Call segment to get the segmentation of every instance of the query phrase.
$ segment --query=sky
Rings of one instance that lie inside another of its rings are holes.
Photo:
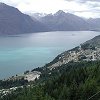
[[[21,12],[26,13],[45,13],[49,14],[50,13],[55,13],[59,10],[63,10],[63,11],[71,13],[82,17],[89,18],[100,18],[100,0],[0,0],[0,2],[2,2],[15,7],[19,9]]]

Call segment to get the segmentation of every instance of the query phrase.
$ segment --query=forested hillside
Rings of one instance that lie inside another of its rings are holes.
[[[3,98],[0,99],[3,100],[99,100],[100,96],[100,92],[99,94],[100,88],[100,62],[98,61],[94,61],[89,62],[85,62],[69,63],[56,68],[51,71],[49,69],[45,68],[45,70],[42,70],[43,74],[41,74],[40,79],[35,81],[35,84],[31,84],[31,86],[25,86],[24,88],[20,88],[8,95]],[[95,94],[96,94],[94,97],[91,98],[89,98]]]

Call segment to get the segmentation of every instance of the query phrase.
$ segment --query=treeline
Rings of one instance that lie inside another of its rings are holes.
[[[100,91],[100,69],[99,64],[94,64],[96,65],[92,64],[94,65],[92,66],[73,68],[71,70],[67,71],[67,70],[59,77],[58,78],[51,81],[51,80],[46,83],[44,87],[45,87],[45,93],[47,93],[56,100],[88,100],[88,98],[89,98],[95,94]],[[99,94],[94,97],[90,99],[92,100],[99,100],[100,96],[100,94]]]
[[[0,89],[7,89],[13,87],[22,86],[27,84],[29,82],[23,78],[19,78],[21,79],[14,79],[8,80],[10,79],[6,80],[0,80]]]
[[[45,74],[41,76],[40,80],[44,79],[43,80],[45,79],[45,83],[44,81],[42,81],[37,85],[33,85],[30,87],[25,87],[22,89],[18,89],[18,90],[14,92],[9,95],[8,95],[1,99],[2,100],[89,100],[99,100],[100,98],[100,92],[99,94],[100,88],[100,62],[98,61],[94,61],[96,62],[88,62],[72,63],[64,65],[63,65],[59,67],[54,70],[52,70],[50,74],[46,73],[47,68],[45,71]],[[89,98],[95,94],[97,93],[99,93],[90,99]],[[46,74],[47,76],[49,78],[46,78]]]

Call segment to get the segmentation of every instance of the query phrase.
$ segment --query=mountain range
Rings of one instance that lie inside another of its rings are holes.
[[[0,35],[10,34],[14,34],[29,33],[40,32],[57,31],[91,31],[89,30],[95,31],[93,30],[97,31],[100,30],[100,18],[92,19],[94,18],[86,19],[82,18],[73,14],[64,12],[65,11],[60,10],[54,14],[50,14],[46,15],[46,14],[44,15],[39,13],[35,14],[32,17],[32,13],[31,16],[24,14],[18,10],[18,9],[11,6],[7,5],[3,3],[0,3]]]
[[[70,13],[67,13],[61,10],[60,10],[54,14],[50,14],[41,18],[39,21],[40,21],[46,25],[46,26],[50,27],[52,31],[85,31],[96,30],[100,30],[100,18],[94,18],[86,19],[75,15]]]
[[[7,5],[3,3],[0,3],[0,34],[18,34],[25,33],[40,32],[49,30],[44,26],[46,25],[44,25],[40,22],[35,19],[30,19],[32,18],[28,15],[21,13],[18,9]]]
[[[87,21],[82,18],[79,17],[75,15],[69,13],[65,13],[64,11],[59,10],[58,12],[53,15],[51,14],[44,17],[39,20],[47,26],[50,27],[52,31],[78,31],[85,30],[89,30],[90,26],[89,28],[89,23],[87,23]]]

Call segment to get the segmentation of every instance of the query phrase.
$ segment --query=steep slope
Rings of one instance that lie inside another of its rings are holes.
[[[100,31],[100,18],[91,18],[86,21],[90,24],[91,27],[91,30],[98,31]]]
[[[77,47],[70,50],[64,52],[56,57],[53,61],[46,65],[46,66],[52,70],[53,69],[59,66],[63,66],[61,65],[66,64],[70,62],[74,62],[87,61],[91,61],[100,60],[100,36],[97,36],[92,39],[84,43],[79,46],[77,46]]]
[[[72,14],[63,12],[64,11],[60,10],[58,12],[54,14],[55,15],[50,14],[44,17],[42,17],[40,21],[46,25],[47,26],[51,28],[51,30],[56,31],[78,31],[89,30],[90,28],[90,27],[86,20],[82,19],[82,18]]]
[[[43,24],[38,21],[34,19],[33,21],[31,18],[31,17],[22,13],[16,8],[9,6],[3,3],[0,3],[0,34],[15,34],[24,33],[39,32],[44,31],[46,30],[47,32],[47,29]]]

